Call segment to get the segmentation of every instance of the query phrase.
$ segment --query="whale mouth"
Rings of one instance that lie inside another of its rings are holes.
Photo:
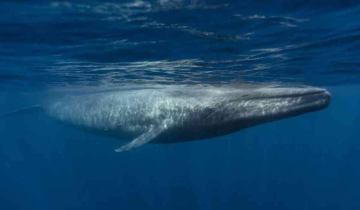
[[[327,90],[318,88],[307,87],[305,88],[262,88],[239,94],[241,96],[230,103],[226,103],[220,112],[215,112],[210,116],[216,121],[220,121],[224,124],[215,124],[223,129],[222,133],[227,133],[266,123],[293,117],[321,110],[329,106],[331,99],[331,95]]]
[[[293,97],[297,97],[301,99],[300,102],[301,105],[310,105],[314,108],[323,109],[321,108],[326,108],[330,103],[331,99],[331,95],[327,90],[323,89],[317,89],[319,90],[315,90],[312,92],[306,93],[302,95],[297,96],[293,96]]]
[[[242,114],[241,114],[244,119],[255,118],[280,119],[299,115],[320,110],[326,108],[330,104],[331,98],[331,94],[327,90],[319,88],[263,88],[265,89],[260,89],[251,95],[243,97],[247,99],[240,105],[242,109]]]
[[[309,88],[303,89],[292,89],[284,91],[280,91],[271,95],[266,96],[267,100],[273,100],[280,103],[278,111],[280,115],[297,115],[309,112],[317,111],[325,108],[329,106],[331,99],[331,95],[326,89],[314,88]]]
[[[327,106],[330,103],[331,99],[331,95],[326,89],[316,88],[287,88],[289,89],[283,88],[276,88],[269,91],[267,91],[263,94],[257,95],[259,96],[252,98],[255,99],[263,99],[268,100],[272,99],[283,100],[297,100],[293,102],[297,102],[301,104],[314,104],[323,105]]]
[[[315,89],[290,89],[288,90],[284,89],[283,93],[281,88],[275,90],[273,94],[267,94],[269,95],[262,97],[265,98],[284,98],[303,97],[312,96],[317,95],[321,97],[327,95],[331,96],[331,94],[325,89],[313,88]]]

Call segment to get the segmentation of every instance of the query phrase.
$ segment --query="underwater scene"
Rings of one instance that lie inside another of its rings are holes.
[[[360,128],[360,1],[256,0],[105,0],[44,1],[6,0],[0,2],[0,210],[32,209],[37,210],[121,209],[198,210],[238,209],[251,210],[317,210],[360,209]]]

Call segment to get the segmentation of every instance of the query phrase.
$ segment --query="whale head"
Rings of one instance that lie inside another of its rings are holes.
[[[223,135],[225,133],[229,133],[257,125],[296,116],[303,114],[320,110],[326,108],[329,104],[331,99],[331,95],[326,89],[307,87],[305,88],[263,88],[244,90],[237,92],[232,92],[227,96],[232,99],[227,101],[218,106],[218,111],[212,115],[210,120],[222,128],[218,129],[222,131],[219,135]]]

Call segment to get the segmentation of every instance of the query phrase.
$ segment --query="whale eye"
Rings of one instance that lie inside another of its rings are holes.
[[[250,94],[245,94],[241,97],[246,97]]]

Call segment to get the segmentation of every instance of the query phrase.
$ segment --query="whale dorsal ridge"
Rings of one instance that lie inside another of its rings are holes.
[[[148,132],[144,133],[129,143],[119,148],[115,149],[115,152],[120,152],[127,151],[140,146],[147,143],[156,138],[159,134],[163,132],[166,128],[162,126],[163,127],[155,127],[151,128]]]

